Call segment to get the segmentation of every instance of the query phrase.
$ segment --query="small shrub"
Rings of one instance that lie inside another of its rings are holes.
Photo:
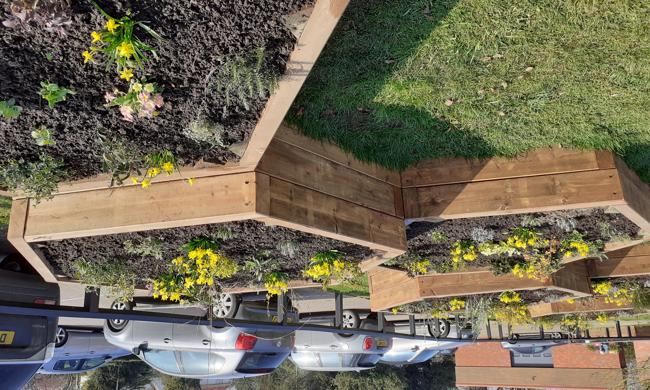
[[[525,303],[513,303],[511,304],[500,304],[496,305],[491,309],[492,315],[496,321],[512,325],[523,325],[533,323],[532,319]]]
[[[574,231],[571,235],[561,242],[560,251],[565,259],[576,256],[585,257],[589,255],[599,255],[604,245],[600,242],[587,242],[579,232]]]
[[[453,311],[451,312],[457,311],[464,310],[466,305],[466,301],[464,299],[456,298],[452,298],[452,299],[448,301],[448,305],[449,311]]]
[[[170,175],[175,171],[179,171],[176,159],[172,152],[165,150],[166,151],[152,153],[145,156],[144,161],[144,170],[145,174],[143,178],[138,179],[134,177],[130,177],[133,184],[140,184],[142,188],[148,188],[151,184],[151,180],[164,172],[168,175]]]
[[[45,146],[52,146],[56,144],[55,140],[53,138],[53,132],[43,126],[42,126],[31,132],[31,137],[36,141],[37,145],[42,147]]]
[[[538,218],[533,217],[535,216],[529,215],[524,215],[522,218],[521,222],[521,226],[527,228],[538,227],[542,225]]]
[[[239,268],[235,262],[218,252],[218,243],[205,238],[198,238],[192,240],[183,247],[186,254],[173,259],[169,267],[169,272],[153,280],[153,297],[182,303],[195,302],[208,306],[212,305],[220,290],[219,281],[231,277],[237,273]]]
[[[597,296],[603,296],[606,302],[621,306],[632,304],[639,299],[636,298],[638,289],[632,284],[616,286],[610,281],[600,281],[592,284],[593,293]]]
[[[11,191],[21,190],[25,195],[33,199],[37,204],[44,199],[51,199],[53,195],[56,191],[59,183],[67,176],[63,168],[63,162],[48,155],[40,155],[38,161],[34,162],[29,162],[12,160],[6,165],[0,169],[0,181]]]
[[[56,104],[67,100],[67,96],[77,94],[73,90],[63,87],[61,87],[54,83],[49,83],[49,81],[41,81],[41,87],[40,93],[41,97],[47,101],[50,108],[53,109]]]
[[[85,63],[95,61],[95,55],[98,53],[102,54],[105,60],[107,69],[116,64],[116,69],[122,79],[129,81],[133,75],[132,69],[137,68],[143,69],[143,62],[147,60],[147,54],[150,53],[157,58],[155,49],[144,43],[133,33],[136,27],[141,29],[149,35],[159,41],[163,38],[143,22],[132,20],[129,12],[123,17],[119,19],[114,18],[107,13],[94,2],[93,3],[106,20],[105,28],[102,32],[94,31],[91,34],[91,42],[92,46],[86,51],[82,53]]]
[[[444,232],[437,231],[433,231],[430,236],[432,244],[442,244],[446,242],[447,238],[447,237]]]
[[[495,233],[491,230],[480,227],[477,227],[473,229],[472,228],[471,235],[472,240],[480,244],[485,242],[492,241],[494,238]]]
[[[9,7],[10,13],[2,23],[6,28],[20,28],[28,30],[34,25],[46,31],[65,35],[65,27],[71,24],[71,15],[70,2],[66,0],[14,0]]]
[[[110,172],[112,177],[111,182],[111,187],[115,184],[122,185],[124,181],[133,175],[141,176],[140,166],[142,163],[142,158],[134,146],[118,138],[108,138],[100,136],[102,156],[102,166],[104,171]]]
[[[118,261],[102,264],[91,263],[81,258],[73,263],[74,276],[83,284],[93,287],[108,287],[109,296],[115,299],[125,302],[131,301],[134,297],[137,280],[137,276],[132,270],[122,263]]]
[[[406,262],[403,266],[407,271],[410,276],[414,276],[427,274],[431,266],[431,262],[426,259],[411,259]]]
[[[159,114],[158,109],[164,106],[164,102],[160,88],[154,83],[147,83],[143,81],[135,81],[130,83],[127,93],[116,89],[112,92],[106,93],[104,97],[106,102],[105,107],[113,107],[118,106],[124,120],[130,122],[134,122],[136,118],[153,118]]]
[[[322,283],[324,289],[331,283],[333,279],[344,280],[353,278],[359,271],[357,264],[344,260],[344,253],[334,250],[330,250],[316,253],[311,259],[309,267],[304,271],[304,275],[318,282]]]
[[[473,262],[478,258],[478,254],[477,249],[473,242],[466,240],[461,241],[457,241],[452,245],[451,254],[452,263],[454,264],[454,268],[460,268],[463,266],[463,262]]]
[[[522,266],[525,262],[525,260],[520,258],[502,256],[497,258],[490,260],[490,269],[494,275],[505,275],[511,273],[513,269],[516,265]]]
[[[517,292],[513,291],[503,291],[499,296],[499,301],[506,304],[515,303],[521,303],[522,301],[521,295]]]
[[[123,246],[128,254],[136,255],[142,257],[152,257],[158,260],[163,260],[163,250],[162,243],[158,240],[152,237],[148,237],[138,240],[128,240],[124,241]]]
[[[282,241],[284,242],[280,242],[277,246],[278,251],[284,256],[286,257],[293,258],[298,254],[300,247],[298,243],[294,241]]]
[[[265,273],[272,272],[276,267],[276,263],[271,260],[260,261],[257,257],[253,257],[250,259],[245,261],[243,267],[244,271],[252,274],[258,283],[262,281],[264,277]]]
[[[561,216],[557,216],[557,217],[553,219],[553,224],[557,226],[557,227],[565,232],[572,232],[577,226],[577,221],[574,219],[569,217]]]
[[[624,242],[629,241],[633,238],[628,235],[621,233],[609,223],[605,221],[598,222],[598,226],[601,236],[608,242]]]
[[[233,232],[230,228],[219,228],[214,234],[214,238],[220,240],[225,241],[233,239],[237,237],[237,234]]]
[[[185,128],[183,132],[186,137],[198,143],[204,143],[209,145],[212,147],[226,147],[223,140],[224,134],[224,127],[218,123],[214,123],[204,119],[192,121],[187,128]]]
[[[15,104],[15,100],[14,98],[4,101],[0,101],[0,116],[4,117],[7,120],[12,120],[18,118],[22,111],[22,107]]]
[[[274,296],[286,293],[288,290],[288,278],[285,273],[277,272],[271,272],[264,276],[264,286],[267,291],[266,297],[269,299]]]
[[[260,48],[256,50],[253,58],[248,60],[238,56],[226,62],[214,75],[214,82],[216,83],[218,91],[224,96],[225,102],[223,109],[223,117],[227,116],[228,108],[234,105],[241,105],[248,111],[252,102],[256,99],[262,98],[273,90],[277,84],[276,78],[263,70],[264,61],[264,50]]]

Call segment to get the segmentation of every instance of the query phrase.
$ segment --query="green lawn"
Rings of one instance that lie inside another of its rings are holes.
[[[328,44],[290,113],[289,120],[297,124],[311,137],[332,140],[361,158],[387,167],[402,169],[421,159],[449,156],[483,157],[499,155],[514,156],[533,148],[555,145],[588,149],[608,149],[619,153],[646,181],[650,179],[650,2],[638,0],[580,1],[543,0],[539,1],[509,0],[385,0],[359,1],[353,0]]]
[[[0,197],[0,226],[7,225],[8,225],[11,206],[11,198],[5,197]]]
[[[327,287],[327,290],[331,292],[338,292],[343,294],[346,296],[350,296],[369,297],[369,293],[368,280],[367,274],[364,273],[357,276],[351,280],[335,285]]]

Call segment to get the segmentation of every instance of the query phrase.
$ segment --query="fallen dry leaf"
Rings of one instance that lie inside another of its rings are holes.
[[[527,72],[531,72],[534,68],[535,67],[529,66],[524,70]]]

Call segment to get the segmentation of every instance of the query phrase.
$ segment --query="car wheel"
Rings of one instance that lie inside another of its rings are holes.
[[[360,324],[360,320],[359,315],[355,312],[351,310],[344,310],[342,314],[342,328],[347,329],[354,329],[358,328]]]
[[[442,319],[438,319],[439,327],[439,331],[436,330],[434,324],[430,321],[427,326],[428,327],[428,331],[431,336],[435,338],[443,338],[448,336],[450,332],[450,324],[448,320]]]
[[[508,343],[512,345],[517,344],[517,343],[519,339],[519,334],[513,334],[509,337],[508,342]]]
[[[109,329],[115,332],[118,332],[124,329],[128,323],[128,320],[118,319],[109,319],[107,322]],[[111,310],[123,310],[128,311],[132,310],[132,304],[129,302],[118,301],[114,301],[111,306]]]
[[[213,315],[217,318],[233,318],[236,313],[238,308],[239,302],[237,295],[228,293],[222,293],[217,297],[217,301],[213,306]]]
[[[61,327],[57,327],[55,339],[55,348],[59,348],[65,345],[68,339],[68,333],[66,329]]]

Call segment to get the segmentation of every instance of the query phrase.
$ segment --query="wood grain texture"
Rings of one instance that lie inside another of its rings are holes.
[[[240,165],[253,168],[257,165],[293,102],[335,27],[348,4],[350,0],[317,0],[313,8],[311,15],[297,41],[295,47],[288,60],[285,73],[279,81],[276,89],[269,99],[258,121],[244,153],[240,161]]]
[[[24,235],[25,227],[29,212],[29,201],[26,199],[17,199],[12,202],[9,227],[7,233],[7,239],[15,248],[46,282],[56,282],[57,279],[49,262],[45,260],[40,252],[31,247],[29,243],[25,241]]]
[[[595,170],[609,168],[614,168],[613,163],[607,165],[607,152],[593,152],[559,148],[533,150],[523,156],[512,158],[506,158],[500,157],[480,160],[476,159],[453,158],[426,160],[420,162],[402,172],[402,184],[404,188],[494,180],[512,178]]]
[[[650,184],[642,182],[640,178],[619,158],[615,158],[615,162],[619,175],[624,196],[627,207],[618,209],[628,218],[639,225],[645,234],[650,235]]]
[[[546,303],[540,303],[528,305],[528,310],[533,318],[557,314],[580,313],[618,311],[632,309],[632,304],[619,306],[613,303],[605,302],[604,297],[589,297],[587,298],[576,299],[573,303],[562,301]]]
[[[273,140],[266,151],[256,170],[270,176],[315,190],[320,192],[394,216],[398,216],[398,210],[396,210],[395,187],[389,184],[307,151],[279,140]]]
[[[624,204],[622,191],[616,169],[601,170],[539,176],[427,187],[405,188],[403,192],[405,207],[405,217],[413,219],[437,217],[446,218],[464,218],[491,215],[547,211],[565,209],[599,207]]]
[[[622,369],[610,368],[550,368],[528,367],[456,367],[456,386],[522,388],[583,389],[615,389],[624,388],[624,378]]]
[[[600,277],[616,277],[633,276],[650,275],[650,244],[646,243],[608,253],[608,259],[604,261],[592,260],[590,270],[590,276],[595,278]]]
[[[25,239],[30,242],[77,237],[186,226],[246,219],[255,215],[255,173],[237,174],[196,179],[193,187],[184,182],[153,183],[147,190],[136,187],[124,187],[58,195],[52,200],[43,202],[35,207],[30,207],[30,214],[25,229]]]
[[[382,213],[300,186],[275,178],[270,178],[270,211],[269,216],[277,223],[288,227],[300,225],[304,227],[301,230],[367,246],[375,250],[402,253],[406,250],[405,226],[402,219]]]

